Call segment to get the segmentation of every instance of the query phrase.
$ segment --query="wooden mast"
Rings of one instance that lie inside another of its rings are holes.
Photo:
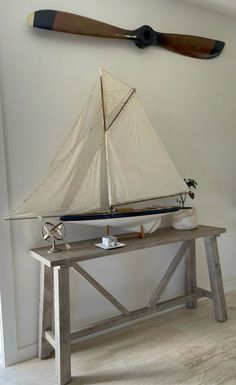
[[[108,158],[107,153],[106,134],[106,119],[105,110],[104,97],[104,93],[102,77],[102,69],[100,66],[100,84],[101,92],[102,110],[102,122],[104,130],[103,139],[104,137],[104,141],[105,159],[106,164],[105,168],[107,185],[107,197],[110,210],[112,210],[111,206],[110,208],[109,198],[109,194],[108,179]]]
[[[102,69],[100,66],[100,82],[101,92],[102,108],[103,118],[103,122],[104,132],[106,132],[106,120],[105,113],[104,98],[103,86],[102,77]],[[105,138],[105,135],[104,136]]]

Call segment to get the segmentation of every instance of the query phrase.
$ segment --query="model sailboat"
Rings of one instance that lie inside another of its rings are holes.
[[[9,219],[58,216],[62,221],[66,221],[95,226],[113,226],[128,229],[143,225],[146,232],[150,232],[156,229],[160,216],[178,210],[176,207],[164,207],[152,206],[147,202],[159,198],[177,195],[188,191],[186,184],[177,172],[176,168],[156,133],[143,109],[136,93],[135,89],[118,80],[106,71],[101,70],[100,76],[96,82],[86,106],[82,111],[73,127],[49,167],[48,175],[19,207],[11,211]],[[137,202],[146,204],[141,208],[134,208]]]

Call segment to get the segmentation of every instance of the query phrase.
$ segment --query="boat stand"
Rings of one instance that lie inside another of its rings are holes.
[[[41,262],[41,277],[39,319],[39,330],[38,353],[39,358],[44,359],[48,358],[52,350],[55,349],[56,370],[58,385],[65,385],[71,381],[71,340],[114,327],[183,304],[191,309],[196,307],[198,299],[204,297],[210,298],[213,302],[215,319],[221,322],[226,321],[227,316],[217,241],[217,237],[226,231],[225,229],[206,226],[200,226],[194,230],[178,231],[171,228],[162,228],[144,239],[133,238],[127,239],[125,248],[113,250],[105,250],[94,247],[96,240],[80,241],[71,244],[72,248],[68,250],[62,245],[64,249],[61,253],[51,254],[47,253],[47,248],[39,248],[30,251],[31,256]],[[118,254],[132,252],[147,248],[174,243],[182,242],[176,254],[160,282],[155,290],[149,303],[146,307],[131,311],[124,306],[107,290],[101,284],[79,265],[79,262],[102,257],[107,257]],[[70,332],[69,267],[76,272],[118,309],[121,314],[104,320],[75,331]],[[197,286],[196,269],[196,256],[195,241],[198,237],[204,239],[210,281],[211,291],[206,290]],[[160,302],[160,298],[179,264],[185,257],[185,293],[181,296]]]
[[[139,238],[143,239],[149,234],[145,234],[144,230],[144,226],[142,225],[140,225],[140,232],[136,232],[121,234],[120,234],[116,237],[124,239],[129,238]],[[104,231],[105,236],[109,236],[110,234],[110,226],[105,226]]]

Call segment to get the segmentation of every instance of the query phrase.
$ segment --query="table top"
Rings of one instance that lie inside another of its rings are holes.
[[[226,232],[226,228],[222,228],[200,225],[197,229],[191,230],[175,230],[170,227],[160,228],[155,232],[146,236],[143,240],[137,237],[124,239],[125,247],[109,250],[99,249],[94,244],[100,242],[100,239],[93,239],[75,242],[70,243],[71,249],[67,250],[64,245],[60,245],[61,252],[55,253],[48,253],[49,246],[37,248],[30,250],[30,255],[41,262],[50,267],[69,265],[76,262],[119,254],[126,253],[134,251],[158,246],[173,243],[195,239],[205,237],[219,236],[221,234]],[[122,234],[117,238],[122,241]]]

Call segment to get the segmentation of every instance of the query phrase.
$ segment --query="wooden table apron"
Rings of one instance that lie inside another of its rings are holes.
[[[42,359],[47,359],[55,348],[56,370],[58,385],[65,385],[71,381],[71,340],[103,330],[185,303],[188,308],[196,308],[198,298],[205,297],[212,299],[215,319],[221,322],[227,320],[227,315],[217,241],[217,237],[226,232],[224,228],[201,226],[194,230],[177,231],[171,228],[163,228],[143,239],[135,238],[125,239],[126,247],[113,250],[98,249],[93,245],[99,240],[95,239],[71,243],[71,250],[66,250],[63,245],[61,253],[49,254],[46,247],[30,250],[30,255],[41,262],[40,295],[38,355]],[[78,263],[82,261],[125,253],[178,242],[182,242],[176,254],[154,292],[147,307],[131,311],[126,308],[110,293],[86,271]],[[87,327],[71,333],[70,329],[69,286],[69,268],[72,268],[120,311],[120,315],[101,321]],[[195,242],[196,238],[203,238],[205,246],[210,281],[211,291],[197,287],[196,270],[196,251]],[[166,301],[160,302],[161,296],[167,285],[183,258],[185,258],[185,294]]]

